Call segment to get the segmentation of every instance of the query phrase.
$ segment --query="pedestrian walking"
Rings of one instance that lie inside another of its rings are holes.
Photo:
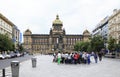
[[[57,55],[55,52],[53,55],[54,59],[53,57],[53,62],[56,62],[57,60],[56,61]]]
[[[86,65],[87,61],[87,53],[85,52],[84,51],[82,56],[83,60],[83,64],[84,62]]]
[[[102,52],[98,52],[99,61],[102,61]]]
[[[61,55],[61,63],[65,63],[65,54],[64,51]]]
[[[94,56],[95,63],[99,62],[98,61],[98,56],[95,51]]]
[[[90,60],[90,55],[91,54],[87,53],[87,62],[89,65],[91,61]]]

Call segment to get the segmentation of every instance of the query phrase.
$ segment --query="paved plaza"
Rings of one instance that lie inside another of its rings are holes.
[[[92,58],[92,63],[90,65],[86,64],[76,64],[78,65],[70,64],[63,64],[57,65],[59,64],[55,63],[52,62],[53,56],[45,55],[39,55],[34,57],[38,58],[37,59],[37,66],[36,68],[32,68],[31,60],[23,61],[25,62],[20,63],[20,73],[19,77],[120,77],[120,59],[115,59],[103,58],[103,61],[96,63],[98,64],[94,63],[94,61]],[[10,77],[12,76],[7,76]]]
[[[41,55],[43,56],[36,56],[37,60],[37,67],[35,68],[30,67],[32,66],[31,64],[31,60],[26,61],[20,64],[20,77],[120,77],[120,60],[118,59],[112,59],[104,58],[102,62],[98,62],[96,65],[92,59],[92,63],[90,65],[84,64],[76,64],[78,65],[71,64],[73,65],[67,64],[69,65],[65,64],[63,64],[57,65],[59,64],[55,63],[52,62],[53,56],[49,56],[45,55],[47,56]]]

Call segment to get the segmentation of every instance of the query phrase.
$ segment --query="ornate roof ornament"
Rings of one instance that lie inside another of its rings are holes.
[[[53,24],[62,24],[62,22],[63,21],[59,20],[59,15],[56,15],[56,18],[53,22]]]
[[[90,32],[86,29],[83,33],[83,35],[87,35],[85,34],[90,35]]]

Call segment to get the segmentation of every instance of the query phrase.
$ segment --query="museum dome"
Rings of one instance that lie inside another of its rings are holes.
[[[62,22],[63,21],[59,20],[59,15],[56,15],[56,18],[53,22],[53,24],[62,24]]]

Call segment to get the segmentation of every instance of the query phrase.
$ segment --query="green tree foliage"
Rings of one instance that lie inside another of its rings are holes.
[[[74,47],[74,50],[77,51],[87,51],[89,47],[90,43],[88,42],[84,42],[80,41],[82,42],[77,42]]]
[[[116,40],[114,38],[110,37],[108,41],[108,49],[111,51],[115,50],[115,44]]]
[[[88,42],[81,42],[80,45],[80,50],[83,51],[87,51],[88,48],[90,43]]]
[[[115,49],[116,51],[120,51],[120,43],[116,44],[115,45]]]
[[[82,42],[77,42],[74,47],[74,50],[77,51],[84,51],[88,52],[95,51],[99,52],[103,47],[104,49],[104,41],[101,36],[95,36],[92,38],[90,38],[90,42],[84,42],[80,41]]]
[[[77,42],[74,47],[75,52],[76,51],[79,51],[80,49],[80,44],[79,46],[80,42]]]
[[[87,49],[88,52],[91,52],[92,50],[91,44],[89,42],[89,45]]]
[[[22,52],[23,52],[24,49],[21,43],[18,47],[19,47],[19,51]]]
[[[3,35],[4,34],[0,34],[0,52],[4,51],[13,50],[14,49],[14,45],[12,41],[8,36],[7,34]]]
[[[104,49],[104,41],[101,36],[93,36],[95,37],[91,38],[91,42],[90,42],[92,50],[95,51],[99,52],[103,47]]]

